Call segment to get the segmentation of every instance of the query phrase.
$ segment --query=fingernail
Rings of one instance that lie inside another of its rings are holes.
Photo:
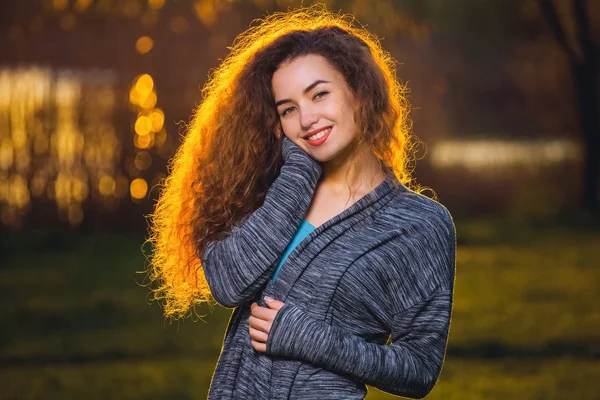
[[[268,302],[272,302],[273,300],[271,297],[267,296],[265,296],[265,300]]]

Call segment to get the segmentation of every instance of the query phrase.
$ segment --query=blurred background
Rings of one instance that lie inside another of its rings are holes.
[[[227,46],[257,18],[301,5],[295,0],[3,0],[0,6],[0,399],[205,399],[232,309],[201,309],[202,319],[169,324],[163,317],[159,305],[148,301],[149,290],[144,285],[147,224],[170,160],[179,144],[209,71],[227,55]],[[328,9],[354,14],[398,61],[397,76],[409,86],[415,134],[422,140],[415,172],[418,182],[431,188],[455,218],[458,240],[455,300],[445,365],[430,399],[600,399],[600,295],[600,200],[600,2],[589,0],[377,0],[328,0]],[[394,398],[371,386],[367,399]]]

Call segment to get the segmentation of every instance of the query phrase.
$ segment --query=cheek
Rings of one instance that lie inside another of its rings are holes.
[[[284,133],[288,134],[292,134],[298,129],[297,127],[297,123],[295,123],[294,118],[287,118],[285,119],[281,119],[280,122]]]
[[[335,116],[339,123],[344,123],[352,122],[354,118],[353,113],[353,109],[351,101],[347,97],[343,96],[340,96],[333,99],[327,104],[326,109],[327,114]]]
[[[342,111],[346,116],[348,118],[351,120],[355,119],[354,118],[354,105],[351,100],[347,99],[345,99],[342,106]]]

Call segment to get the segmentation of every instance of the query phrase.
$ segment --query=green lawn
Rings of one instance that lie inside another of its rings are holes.
[[[25,232],[1,237],[0,260],[0,399],[205,399],[230,312],[226,309],[201,309],[205,321],[187,321],[170,325],[163,320],[158,305],[147,303],[148,288],[142,287],[144,258],[141,252],[143,237],[103,234],[88,237],[67,233],[51,235],[41,232]],[[459,242],[455,297],[448,352],[441,376],[429,399],[600,399],[600,314],[598,289],[600,282],[600,230],[545,225],[537,227],[487,221],[457,222]],[[367,399],[397,399],[370,387]]]

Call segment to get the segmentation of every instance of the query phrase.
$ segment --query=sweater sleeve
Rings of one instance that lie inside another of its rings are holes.
[[[344,375],[392,394],[412,398],[423,398],[432,390],[440,374],[445,353],[450,322],[452,298],[452,290],[439,290],[421,302],[394,316],[391,330],[392,344],[379,344],[368,342],[342,328],[330,325],[313,317],[297,306],[288,302],[277,313],[267,340],[266,354],[287,357],[310,363]]]
[[[409,295],[387,280],[380,286],[363,287],[371,293],[378,293],[391,303],[389,317],[384,319],[391,336],[391,344],[374,343],[342,327],[333,325],[315,316],[293,302],[286,302],[276,315],[267,338],[266,349],[267,354],[295,359],[315,365],[375,387],[392,394],[412,398],[424,398],[433,388],[440,374],[447,346],[453,299],[456,245],[455,229],[451,218],[444,208],[436,207],[439,212],[430,215],[424,228],[412,231],[419,233],[410,237],[402,236],[396,257],[382,258],[389,262],[384,269],[400,280],[407,280],[411,274],[417,274],[423,282],[414,285],[413,300],[402,307],[400,299]]]
[[[234,227],[226,239],[210,242],[201,256],[202,267],[213,298],[223,306],[232,308],[253,299],[275,271],[276,263],[293,237],[309,207],[322,170],[320,164],[285,136],[283,142],[284,161],[279,175],[269,188],[263,204],[252,213],[240,227]]]

